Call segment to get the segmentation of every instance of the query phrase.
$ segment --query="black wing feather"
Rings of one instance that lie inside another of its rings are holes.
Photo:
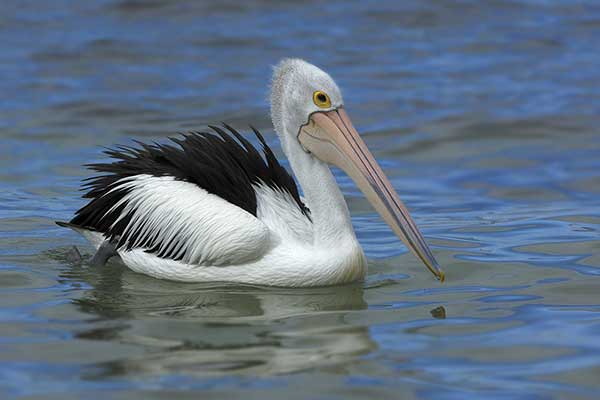
[[[259,131],[251,127],[261,144],[264,156],[246,139],[229,125],[223,124],[224,128],[209,126],[215,132],[195,132],[184,134],[180,137],[170,138],[171,143],[163,144],[156,143],[150,144],[136,141],[137,146],[118,146],[114,148],[108,148],[103,152],[116,161],[111,162],[88,164],[87,167],[102,174],[84,180],[83,190],[88,190],[84,197],[92,200],[79,210],[71,221],[72,224],[105,233],[110,240],[118,241],[118,246],[134,243],[138,232],[133,232],[126,238],[120,237],[131,220],[131,215],[126,216],[113,226],[123,211],[125,204],[111,211],[112,207],[130,191],[115,184],[122,179],[137,175],[168,176],[195,184],[256,216],[257,202],[253,184],[262,183],[289,193],[305,216],[310,219],[309,210],[301,200],[294,180],[276,158]]]

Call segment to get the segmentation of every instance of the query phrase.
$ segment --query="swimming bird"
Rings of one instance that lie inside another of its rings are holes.
[[[188,133],[171,139],[165,144],[137,142],[137,146],[121,146],[105,151],[114,161],[87,165],[101,174],[88,179],[84,187],[89,191],[83,196],[90,200],[69,223],[57,222],[82,234],[97,250],[91,263],[103,265],[112,255],[118,255],[131,270],[158,278],[190,282],[225,282],[292,287],[336,285],[364,279],[367,269],[366,258],[353,229],[348,207],[328,165],[338,166],[350,177],[393,231],[439,280],[444,281],[444,275],[413,219],[351,122],[345,109],[341,91],[329,75],[314,65],[299,59],[284,59],[274,69],[271,88],[271,117],[283,151],[305,195],[302,199],[294,180],[280,164],[260,133],[252,128],[262,148],[262,154],[242,135],[228,125],[208,127],[213,131]]]

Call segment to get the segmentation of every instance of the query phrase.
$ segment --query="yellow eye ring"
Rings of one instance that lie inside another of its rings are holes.
[[[314,104],[321,108],[327,108],[331,107],[331,102],[330,98],[325,92],[318,90],[313,93],[313,100]]]

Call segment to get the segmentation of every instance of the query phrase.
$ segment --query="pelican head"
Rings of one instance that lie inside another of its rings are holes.
[[[271,112],[274,125],[280,137],[284,151],[289,155],[295,151],[303,151],[322,162],[339,167],[350,176],[369,201],[395,233],[440,281],[444,281],[444,275],[422,235],[389,181],[354,127],[344,108],[344,102],[339,88],[329,75],[315,66],[299,59],[285,59],[275,68],[271,94]]]

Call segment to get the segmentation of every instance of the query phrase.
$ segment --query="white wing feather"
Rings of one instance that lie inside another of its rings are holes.
[[[308,217],[304,215],[291,195],[286,191],[282,190],[263,184],[253,185],[256,194],[257,202],[257,216],[262,222],[266,224],[271,231],[277,234],[285,240],[292,240],[299,241],[306,244],[311,244],[313,240],[313,228],[312,223]]]
[[[269,228],[253,215],[192,183],[176,180],[170,176],[158,177],[147,175],[137,175],[120,180],[113,190],[125,189],[129,191],[111,210],[124,206],[120,216],[113,225],[130,214],[130,220],[122,235],[126,240],[125,244],[134,249],[145,243],[144,247],[168,253],[170,258],[180,258],[182,263],[193,265],[207,265],[214,266],[246,263],[262,256],[269,247]],[[123,252],[125,245],[118,249]]]

